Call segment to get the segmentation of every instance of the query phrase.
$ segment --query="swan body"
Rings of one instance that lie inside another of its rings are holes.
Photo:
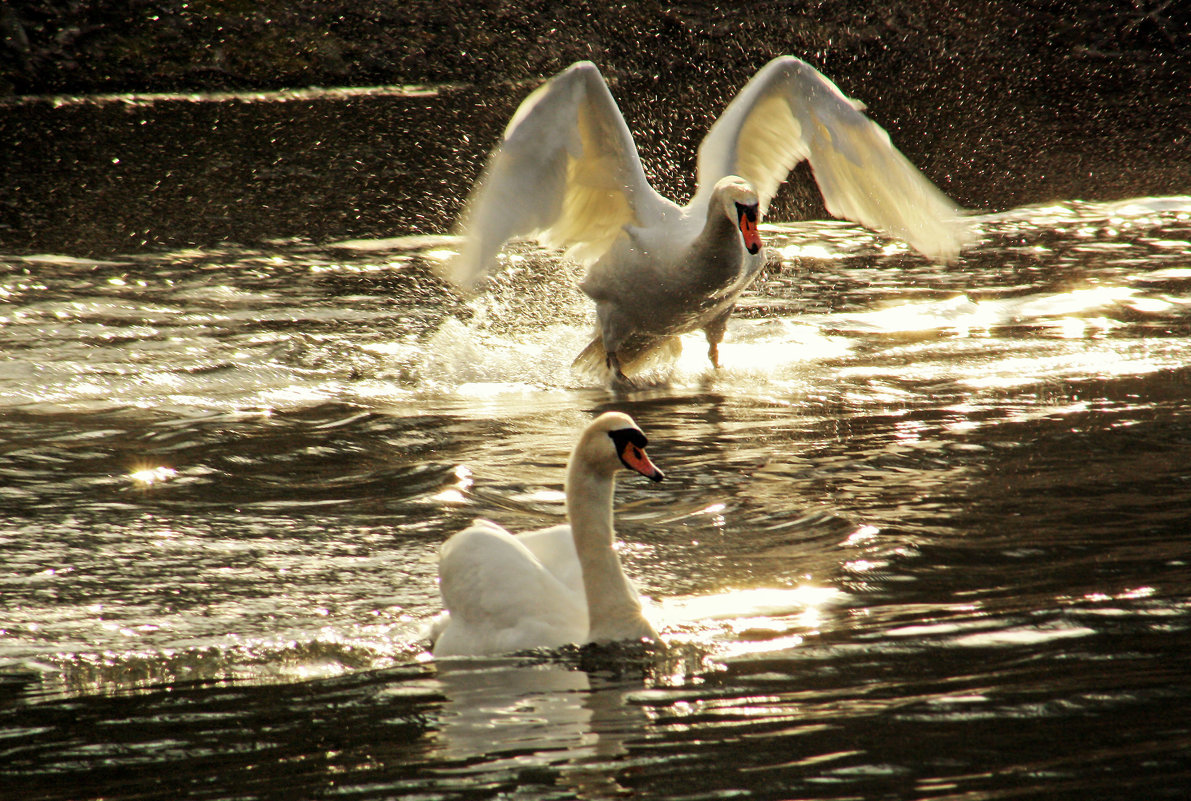
[[[577,62],[533,91],[515,112],[470,199],[457,229],[463,240],[459,256],[444,268],[447,279],[468,288],[491,266],[506,241],[528,236],[547,246],[561,248],[588,268],[580,288],[596,302],[598,334],[575,361],[582,368],[606,366],[616,381],[623,382],[655,353],[675,348],[678,335],[702,329],[708,338],[710,360],[718,367],[718,346],[737,298],[764,266],[757,226],[777,190],[795,164],[808,160],[829,212],[901,238],[931,259],[950,260],[971,236],[958,208],[893,147],[886,132],[816,69],[796,58],[784,55],[763,67],[727,107],[699,145],[696,193],[684,207],[658,194],[648,183],[631,134],[598,69],[589,62]]]
[[[435,657],[500,654],[537,648],[554,648],[571,643],[658,638],[656,632],[643,615],[640,600],[622,568],[613,543],[612,509],[615,473],[626,466],[658,482],[664,476],[645,455],[646,438],[629,416],[611,411],[600,416],[584,430],[568,461],[566,485],[568,523],[514,536],[491,521],[480,520],[449,538],[440,549],[439,580],[445,611],[430,632]]]

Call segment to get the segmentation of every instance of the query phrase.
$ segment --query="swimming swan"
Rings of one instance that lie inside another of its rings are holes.
[[[628,415],[609,411],[587,426],[569,458],[565,485],[568,524],[516,535],[484,519],[453,535],[440,549],[439,582],[446,613],[436,621],[430,634],[435,657],[496,654],[576,643],[657,638],[656,632],[643,615],[640,600],[623,571],[613,544],[613,510],[614,474],[624,466],[658,482],[664,475],[645,455],[646,437]]]
[[[631,385],[628,377],[658,351],[675,351],[677,335],[701,329],[706,333],[712,365],[719,367],[718,348],[736,300],[764,265],[758,225],[776,191],[795,164],[808,160],[829,212],[901,238],[931,259],[951,260],[971,235],[957,208],[892,145],[886,132],[816,69],[796,58],[785,55],[770,62],[738,93],[698,147],[697,192],[686,206],[679,206],[650,187],[629,130],[598,69],[589,62],[578,62],[537,88],[519,106],[472,193],[456,230],[463,238],[459,255],[442,267],[444,277],[467,289],[490,267],[507,239],[528,236],[547,246],[562,248],[588,268],[580,288],[596,302],[599,332],[574,363],[580,369],[609,369],[615,382]]]

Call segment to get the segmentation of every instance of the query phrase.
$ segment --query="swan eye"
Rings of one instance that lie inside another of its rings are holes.
[[[649,478],[654,481],[661,481],[665,475],[650,460],[645,451],[647,440],[644,434],[640,430],[633,428],[627,428],[608,432],[614,444],[616,454],[620,461],[625,467]]]
[[[757,223],[759,210],[757,205],[746,205],[737,202],[735,203],[738,219],[744,218],[755,225]]]
[[[737,218],[738,226],[742,236],[744,245],[750,254],[757,254],[763,246],[758,229],[758,217],[759,213],[757,205],[746,205],[736,202]]]
[[[648,446],[648,441],[645,435],[637,429],[628,428],[609,432],[609,436],[615,444],[618,453],[624,453],[626,448],[630,444],[636,448],[643,449]]]

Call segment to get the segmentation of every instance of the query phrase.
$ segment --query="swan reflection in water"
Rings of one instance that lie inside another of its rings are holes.
[[[581,651],[543,652],[501,657],[465,657],[436,659],[434,685],[446,698],[432,736],[437,755],[458,765],[458,773],[531,768],[558,769],[558,782],[578,788],[623,792],[611,769],[600,762],[627,753],[627,744],[642,738],[660,713],[649,702],[683,690],[690,676],[714,670],[716,663],[789,650],[820,629],[826,609],[845,597],[834,588],[809,586],[789,588],[752,588],[707,595],[668,599],[648,609],[669,646],[588,645]],[[681,714],[666,703],[667,714]]]

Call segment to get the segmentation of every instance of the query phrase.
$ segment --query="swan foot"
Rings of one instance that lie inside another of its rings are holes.
[[[623,371],[620,365],[619,359],[614,351],[606,353],[606,364],[612,376],[612,385],[614,389],[623,390],[632,390],[639,389],[640,385],[633,379],[627,376]]]
[[[718,343],[714,342],[709,344],[708,355],[713,368],[718,369],[720,368]]]
[[[720,366],[719,355],[719,345],[725,335],[727,324],[731,309],[726,313],[715,319],[703,329],[708,342],[708,356],[713,368],[718,370]]]

